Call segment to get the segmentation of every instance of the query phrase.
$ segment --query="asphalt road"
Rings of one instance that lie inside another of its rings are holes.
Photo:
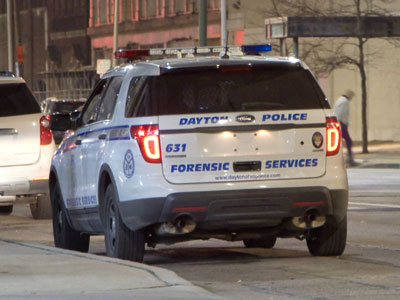
[[[340,257],[321,258],[309,256],[305,242],[292,239],[279,239],[274,249],[245,249],[240,242],[231,243],[217,240],[205,241],[197,241],[161,247],[146,250],[145,263],[173,270],[182,277],[219,295],[229,299],[392,299],[400,299],[400,170],[386,169],[351,169],[348,171],[350,188],[350,203],[348,217],[348,243],[344,254]],[[0,218],[0,237],[49,245],[53,245],[51,222],[31,220],[28,206],[19,203],[11,216]],[[104,255],[103,237],[93,237],[89,252]]]

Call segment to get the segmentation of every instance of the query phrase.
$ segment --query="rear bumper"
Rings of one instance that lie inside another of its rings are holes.
[[[10,178],[6,180],[0,180],[0,195],[28,195],[43,194],[47,194],[49,190],[48,184],[48,180],[28,180],[27,178],[23,178],[19,177],[20,178]]]
[[[210,230],[218,229],[259,228],[279,225],[285,218],[305,215],[307,211],[312,210],[316,211],[321,215],[332,215],[340,219],[344,217],[347,211],[348,201],[348,193],[347,189],[335,190],[330,190],[325,187],[298,187],[294,188],[260,189],[221,191],[173,193],[164,198],[151,198],[120,202],[119,207],[124,222],[132,231],[154,224],[172,221],[182,215],[189,215],[196,221],[198,228]]]

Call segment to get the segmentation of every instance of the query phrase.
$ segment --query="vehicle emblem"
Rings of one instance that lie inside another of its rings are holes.
[[[124,173],[127,178],[131,178],[133,176],[135,167],[134,162],[133,154],[132,154],[131,150],[127,150],[127,151],[125,154],[123,165],[123,167]]]
[[[252,122],[255,121],[255,117],[253,115],[245,114],[244,115],[240,115],[236,117],[236,121],[244,123]]]

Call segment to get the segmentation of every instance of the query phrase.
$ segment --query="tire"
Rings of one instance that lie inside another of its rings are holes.
[[[12,213],[13,209],[13,205],[3,205],[5,206],[0,206],[0,214],[3,215],[10,215]]]
[[[90,235],[82,233],[76,230],[71,227],[67,218],[66,210],[64,206],[62,197],[58,183],[55,184],[54,190],[51,196],[52,203],[53,221],[53,230],[54,242],[56,247],[65,249],[78,251],[83,252],[88,252],[90,240]]]
[[[32,216],[35,219],[51,219],[52,217],[52,211],[50,199],[49,195],[40,195],[42,196],[38,196],[36,202],[30,204],[30,208]]]
[[[104,223],[105,243],[107,255],[111,257],[139,262],[143,262],[145,241],[144,240],[144,233],[141,231],[132,231],[123,223],[117,206],[118,200],[111,183],[107,188],[105,194],[105,206]]]
[[[266,248],[270,249],[274,247],[275,244],[277,239],[274,235],[270,237],[265,238],[261,239],[247,239],[243,240],[243,242],[246,248]]]
[[[310,253],[314,256],[337,256],[341,255],[344,251],[346,245],[347,231],[347,216],[346,216],[339,222],[333,217],[328,217],[325,225],[319,228],[313,229],[310,234],[307,238],[307,245]]]

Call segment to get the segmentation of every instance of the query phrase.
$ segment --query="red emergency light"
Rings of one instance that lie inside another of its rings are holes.
[[[150,50],[148,49],[142,49],[138,50],[130,49],[120,49],[114,53],[115,57],[115,58],[120,59],[118,58],[125,59],[131,59],[145,57],[150,55]]]

